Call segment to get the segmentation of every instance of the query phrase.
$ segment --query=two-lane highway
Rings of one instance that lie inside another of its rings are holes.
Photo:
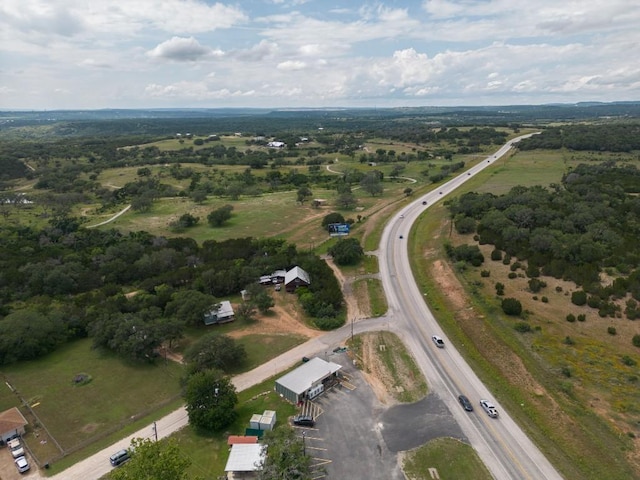
[[[512,140],[470,169],[404,208],[387,226],[383,234],[380,246],[380,271],[390,310],[387,315],[393,319],[395,331],[399,333],[423,370],[432,391],[439,395],[447,405],[465,434],[483,461],[496,479],[540,480],[562,479],[560,475],[488,391],[453,345],[449,343],[430,310],[412,275],[407,246],[411,226],[424,211],[463,184],[474,175],[495,162],[508,153],[514,143],[530,135],[526,135]],[[480,398],[490,399],[497,407],[500,415],[497,419],[490,418],[479,405]],[[465,412],[458,403],[457,398],[460,393],[470,398],[476,410],[472,413]],[[435,334],[445,338],[445,348],[437,348],[430,339]]]

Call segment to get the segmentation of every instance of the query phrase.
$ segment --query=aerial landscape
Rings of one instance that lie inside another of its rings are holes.
[[[574,4],[449,0],[337,3],[297,0],[256,0],[234,4],[201,0],[54,2],[8,0],[0,6],[0,369],[0,479],[106,480],[359,479],[640,479],[640,154],[640,70],[638,65],[640,6],[591,0]]]

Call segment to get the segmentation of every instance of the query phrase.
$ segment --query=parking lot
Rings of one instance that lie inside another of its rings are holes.
[[[343,366],[341,373],[347,377],[340,387],[326,391],[312,403],[315,410],[304,412],[314,414],[317,421],[314,428],[295,427],[299,437],[304,437],[306,453],[313,458],[313,464],[319,472],[325,470],[325,475],[317,474],[314,478],[338,479],[351,478],[361,478],[387,480],[404,479],[398,460],[398,452],[413,449],[426,443],[432,439],[444,436],[466,440],[445,404],[436,396],[431,394],[417,403],[396,405],[389,407],[380,403],[358,369],[354,367],[346,353],[333,354],[327,359]]]

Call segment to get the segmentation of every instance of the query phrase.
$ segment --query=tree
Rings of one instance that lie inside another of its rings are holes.
[[[249,296],[248,302],[251,303],[260,310],[260,312],[264,314],[268,313],[269,309],[275,305],[275,303],[267,288],[265,288],[257,283],[254,282],[246,286],[245,289],[248,292]]]
[[[209,213],[207,217],[209,224],[213,227],[218,227],[222,226],[225,222],[231,218],[231,213],[233,210],[233,206],[229,205],[225,205]]]
[[[258,480],[279,480],[283,479],[292,480],[311,480],[313,477],[311,469],[311,457],[306,455],[305,448],[304,439],[297,436],[295,432],[287,425],[283,425],[271,431],[266,431],[264,437],[264,442],[267,447],[267,451],[258,474]]]
[[[188,363],[189,371],[193,373],[216,369],[227,373],[243,365],[246,360],[247,355],[243,345],[236,344],[235,340],[228,336],[216,333],[211,333],[202,337],[191,345],[185,352],[184,359]]]
[[[297,194],[297,200],[300,204],[304,204],[304,203],[307,199],[311,198],[313,194],[311,190],[306,186],[303,186],[298,189]]]
[[[502,308],[504,313],[511,316],[519,316],[522,312],[522,306],[520,301],[514,298],[506,298],[502,300]]]
[[[322,222],[322,226],[329,231],[329,225],[338,223],[340,224],[345,223],[345,219],[342,214],[341,214],[337,212],[333,212],[328,214],[323,218]]]
[[[571,301],[574,305],[581,306],[586,304],[587,302],[587,293],[583,290],[578,290],[571,293]]]
[[[354,238],[347,238],[340,240],[330,248],[328,252],[333,258],[338,265],[355,265],[364,257],[364,251],[358,239]]]
[[[223,376],[222,372],[214,370],[193,373],[188,379],[184,396],[190,424],[199,429],[210,431],[220,431],[235,421],[238,415],[234,408],[238,401],[235,388],[229,378]]]
[[[167,317],[173,317],[189,326],[199,326],[203,324],[205,314],[211,310],[212,306],[216,304],[216,298],[211,295],[205,294],[195,290],[181,290],[171,294],[171,299],[165,307],[164,314]]]
[[[131,459],[119,468],[113,470],[108,476],[109,480],[188,480],[187,469],[191,464],[191,460],[183,454],[177,441],[173,438],[165,439],[155,442],[149,439],[136,438],[131,441]]]
[[[381,178],[381,172],[373,171],[367,173],[364,178],[360,182],[360,186],[368,193],[372,196],[380,195],[383,193],[384,189]]]
[[[348,210],[354,208],[358,203],[357,198],[349,192],[339,194],[336,200],[336,205],[344,209]]]

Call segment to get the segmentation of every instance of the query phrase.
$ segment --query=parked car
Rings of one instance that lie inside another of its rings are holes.
[[[498,416],[498,412],[496,408],[490,401],[484,399],[480,399],[480,404],[487,414],[492,418],[497,418]]]
[[[466,411],[473,411],[473,407],[469,399],[464,395],[460,395],[459,394],[458,399],[459,402]]]
[[[124,463],[130,459],[130,455],[128,450],[124,449],[123,449],[110,456],[110,462],[112,466],[116,467],[123,464]]]
[[[16,465],[16,467],[18,470],[18,472],[23,473],[29,470],[30,466],[28,462],[24,456],[20,456],[14,460]]]
[[[432,338],[433,341],[438,348],[444,348],[445,344],[442,338],[436,335],[433,335]]]
[[[19,457],[24,456],[24,449],[19,439],[16,438],[8,441],[7,444],[8,447],[11,452],[14,459]]]
[[[315,421],[312,416],[308,415],[297,415],[293,417],[293,424],[299,426],[304,426],[311,427],[315,426]]]

